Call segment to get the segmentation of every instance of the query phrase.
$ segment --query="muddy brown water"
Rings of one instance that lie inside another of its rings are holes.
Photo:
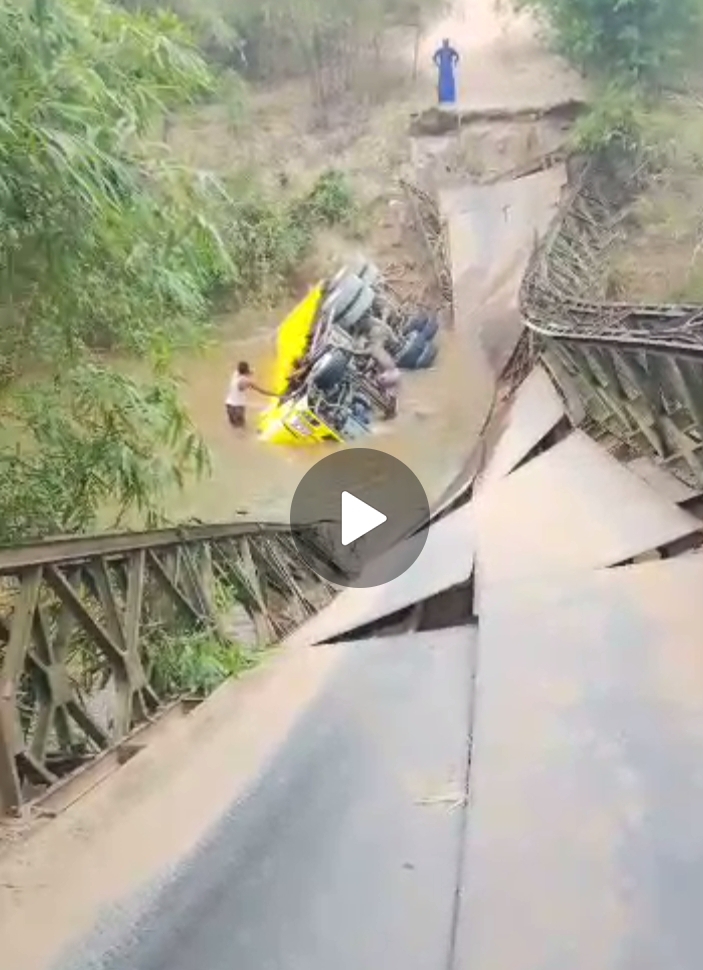
[[[195,517],[208,521],[228,521],[234,518],[287,521],[293,492],[304,475],[321,457],[344,445],[318,445],[286,448],[261,442],[256,432],[257,417],[269,401],[251,392],[248,430],[235,430],[227,423],[224,401],[231,373],[239,360],[249,360],[261,385],[267,386],[274,365],[276,329],[292,302],[273,311],[234,316],[220,320],[217,342],[198,354],[189,353],[176,360],[176,369],[182,381],[182,396],[196,425],[209,446],[212,462],[212,475],[188,484],[184,492],[173,498],[168,512],[175,519]],[[427,371],[404,374],[401,387],[399,415],[393,422],[375,424],[372,433],[356,442],[354,446],[372,448],[391,454],[406,463],[420,479],[432,502],[458,471],[470,443],[471,427],[466,405],[466,375],[456,333],[446,328],[440,335],[440,351],[435,367]]]
[[[185,356],[176,363],[184,381],[183,397],[212,454],[212,476],[191,484],[171,502],[170,513],[174,519],[196,517],[208,521],[227,521],[236,517],[286,521],[295,488],[307,470],[334,446],[284,448],[262,443],[255,433],[256,415],[267,406],[267,400],[251,395],[250,426],[246,434],[233,430],[226,421],[224,399],[231,372],[239,359],[249,359],[263,385],[273,370],[275,330],[294,300],[273,310],[222,320],[216,344],[203,354]],[[356,443],[360,446],[380,449],[404,461],[418,476],[432,502],[461,469],[481,430],[495,378],[477,359],[475,334],[468,333],[467,312],[461,311],[456,330],[442,332],[439,358],[434,370],[403,375],[398,419],[388,424],[377,424],[372,434]],[[530,17],[517,16],[508,5],[502,15],[495,0],[455,0],[447,17],[425,36],[419,53],[420,83],[436,80],[431,54],[443,37],[448,36],[461,54],[460,101],[472,107],[533,105],[581,93],[581,80],[543,50]],[[351,168],[379,173],[378,158],[370,160],[363,154]],[[388,185],[388,167],[380,147],[382,185]],[[510,153],[511,140],[497,146],[502,154]],[[285,144],[289,156],[291,134],[287,133]]]

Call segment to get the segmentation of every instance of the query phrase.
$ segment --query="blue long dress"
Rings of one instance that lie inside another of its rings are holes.
[[[439,71],[438,88],[438,99],[440,104],[452,104],[456,102],[456,84],[455,69],[459,59],[459,55],[455,49],[445,43],[434,53],[434,62]]]

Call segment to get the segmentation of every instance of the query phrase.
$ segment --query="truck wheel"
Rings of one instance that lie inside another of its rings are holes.
[[[345,274],[333,281],[328,294],[323,303],[322,309],[323,313],[334,312],[334,319],[338,319],[351,307],[365,287],[363,281],[353,274]]]
[[[346,373],[348,366],[348,356],[343,350],[333,349],[324,354],[312,368],[309,379],[320,391],[329,391],[338,385]]]
[[[408,320],[404,328],[405,333],[422,332],[427,340],[431,340],[436,335],[439,326],[436,317],[426,314],[418,314]]]
[[[333,278],[332,285],[345,275],[351,274],[356,276],[364,282],[371,286],[375,285],[381,277],[381,273],[378,267],[369,260],[360,255],[355,258],[342,270]]]
[[[357,275],[369,286],[373,287],[379,280],[381,276],[381,273],[378,267],[374,264],[368,261],[366,261],[359,270]]]
[[[436,335],[439,329],[439,324],[437,318],[434,316],[430,316],[423,330],[424,335],[427,340],[432,340]]]
[[[438,351],[437,345],[433,342],[428,342],[419,357],[416,366],[419,369],[429,369],[434,363],[437,357]]]
[[[396,362],[399,368],[408,370],[417,368],[417,363],[428,344],[422,332],[417,331],[409,334],[402,345],[397,357]]]
[[[365,287],[359,294],[357,298],[351,306],[346,310],[344,314],[337,317],[336,322],[340,327],[350,333],[356,326],[371,310],[374,300],[374,290],[370,287]]]
[[[354,327],[369,311],[374,301],[375,295],[373,289],[355,275],[347,274],[335,285],[331,289],[323,304],[323,313],[333,313],[333,321],[343,329],[348,330]]]

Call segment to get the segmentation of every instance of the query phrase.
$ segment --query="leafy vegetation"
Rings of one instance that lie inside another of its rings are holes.
[[[142,350],[154,328],[183,319],[202,307],[203,285],[226,271],[226,260],[213,226],[194,216],[192,206],[199,189],[165,161],[148,157],[137,147],[152,117],[164,108],[192,98],[208,89],[210,78],[202,60],[185,45],[180,26],[171,15],[129,15],[98,0],[62,0],[43,7],[41,17],[5,0],[0,5],[0,83],[4,94],[0,109],[0,301],[3,319],[0,346],[5,372],[22,371],[25,359],[72,357],[87,345],[109,346],[119,342]]]
[[[617,145],[628,150],[647,147],[649,115],[661,87],[686,65],[697,48],[703,24],[703,5],[700,0],[564,0],[514,0],[516,7],[533,9],[549,28],[557,49],[595,82],[595,94],[591,110],[578,124],[574,133],[574,144],[577,149],[592,152]]]
[[[114,510],[114,521],[156,522],[165,490],[208,468],[206,450],[180,405],[176,388],[162,367],[174,348],[201,337],[212,297],[225,288],[238,300],[280,285],[311,242],[315,225],[343,218],[353,210],[352,199],[340,175],[329,173],[303,197],[281,203],[178,166],[161,146],[149,143],[156,123],[170,112],[213,91],[213,77],[174,13],[131,11],[100,0],[37,0],[33,5],[0,0],[0,303],[0,541],[90,528],[101,508]],[[105,350],[128,350],[159,364],[159,374],[150,382],[131,381],[106,363]]]
[[[559,49],[577,65],[586,71],[613,76],[647,79],[657,78],[683,58],[697,41],[701,15],[700,0],[518,0],[518,6],[533,8],[544,17],[552,29]]]
[[[346,60],[345,54],[355,54],[379,41],[384,30],[391,25],[419,25],[446,6],[446,0],[262,0],[236,0],[227,4],[229,15],[242,41],[241,51],[246,70],[262,77],[277,72],[277,65],[283,64],[290,72],[298,69],[318,71],[323,65],[334,59]]]
[[[317,228],[351,221],[356,209],[353,193],[343,174],[330,169],[321,175],[309,192],[284,202],[272,203],[253,186],[246,192],[239,184],[237,195],[228,195],[223,201],[220,215],[224,245],[231,256],[233,271],[229,281],[231,294],[241,297],[253,294],[275,294],[302,257],[307,254]]]
[[[625,300],[695,302],[701,298],[701,172],[703,168],[703,127],[700,116],[700,102],[695,93],[701,84],[696,58],[701,37],[703,2],[697,0],[515,0],[516,5],[536,10],[550,28],[558,49],[591,78],[595,93],[589,111],[576,123],[571,136],[574,149],[592,154],[612,150],[630,165],[634,157],[637,171],[651,175],[648,186],[633,205],[609,254],[607,289],[610,298]]]
[[[210,61],[234,67],[249,78],[268,80],[299,75],[309,77],[317,106],[323,106],[342,92],[349,90],[353,77],[365,72],[365,60],[369,55],[378,60],[385,30],[394,25],[421,26],[448,5],[448,0],[121,0],[129,6],[167,4],[193,26],[200,46]]]
[[[591,154],[616,146],[627,151],[638,151],[643,145],[648,125],[647,118],[647,106],[642,93],[635,87],[616,82],[612,82],[603,88],[592,104],[589,111],[578,120],[571,134],[571,140],[574,150]]]
[[[149,658],[150,680],[160,697],[175,696],[186,693],[198,696],[205,696],[230,677],[235,676],[253,665],[253,661],[235,644],[218,641],[209,630],[198,633],[190,633],[179,636],[161,636],[152,640],[148,649]]]
[[[168,488],[181,486],[186,473],[202,474],[208,467],[208,454],[180,404],[175,383],[165,377],[144,385],[114,370],[82,361],[60,377],[27,385],[0,404],[3,422],[0,432],[0,542],[6,543],[37,535],[79,531],[95,525],[99,510],[113,509],[112,520],[118,526],[128,512],[135,512],[148,526],[159,523],[161,505]]]

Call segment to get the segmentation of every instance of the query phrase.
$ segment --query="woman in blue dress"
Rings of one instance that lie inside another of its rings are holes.
[[[456,102],[456,85],[455,68],[459,61],[459,54],[450,44],[449,39],[444,39],[443,44],[434,54],[434,62],[439,71],[438,88],[438,99],[440,104],[452,104]]]

